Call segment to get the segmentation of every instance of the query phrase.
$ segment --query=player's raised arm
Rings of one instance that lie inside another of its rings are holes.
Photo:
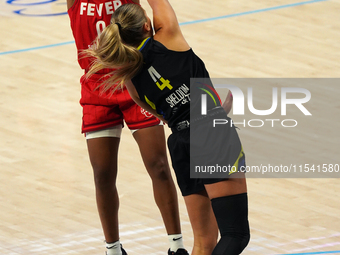
[[[179,51],[184,51],[190,49],[190,47],[186,41],[182,33],[174,10],[170,4],[168,0],[147,0],[153,12],[153,21],[155,32],[154,39],[160,42],[164,45],[169,49]]]
[[[67,0],[67,9],[70,9],[73,5],[75,1],[76,0]]]

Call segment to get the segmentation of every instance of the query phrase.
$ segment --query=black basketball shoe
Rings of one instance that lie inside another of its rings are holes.
[[[181,248],[176,251],[177,252],[170,251],[170,248],[168,251],[168,255],[189,255],[189,252],[188,254],[187,250]]]

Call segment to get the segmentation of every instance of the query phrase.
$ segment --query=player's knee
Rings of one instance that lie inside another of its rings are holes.
[[[115,185],[116,177],[116,171],[108,166],[106,165],[100,164],[98,165],[93,165],[94,180],[96,188],[99,189],[113,188],[112,187],[112,185]]]
[[[240,249],[239,253],[241,253],[247,246],[250,240],[250,234],[248,231],[248,233],[244,235],[240,241]]]
[[[249,242],[250,238],[250,232],[248,218],[248,206],[247,193],[217,198],[212,200],[212,205],[221,235],[221,238],[218,243],[212,255],[236,255],[240,254]]]
[[[166,181],[170,179],[171,177],[168,162],[166,159],[163,158],[159,158],[155,160],[150,162],[149,161],[146,165],[147,168],[150,176],[152,180],[161,181]]]
[[[242,252],[248,244],[250,239],[250,234],[244,233],[245,234],[237,233],[231,233],[222,236],[212,253],[212,255],[238,255],[242,253]]]

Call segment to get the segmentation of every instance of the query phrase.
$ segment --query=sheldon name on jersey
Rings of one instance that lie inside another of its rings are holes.
[[[190,102],[190,90],[184,83],[183,85],[179,87],[176,91],[170,94],[166,99],[166,101],[169,105],[172,108],[181,102],[183,104]]]
[[[119,0],[114,0],[112,1],[106,1],[108,2],[98,4],[83,2],[80,5],[80,15],[94,16],[97,13],[98,16],[101,17],[103,13],[103,12],[108,15],[112,15],[115,10],[122,5],[122,2]]]

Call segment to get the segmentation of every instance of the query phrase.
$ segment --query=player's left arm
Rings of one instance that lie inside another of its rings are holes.
[[[153,14],[153,22],[155,33],[154,40],[161,42],[164,46],[171,50],[180,51],[185,51],[190,49],[190,47],[186,41],[182,33],[174,10],[168,0],[147,0],[152,10]]]
[[[135,102],[137,104],[144,109],[165,123],[167,123],[167,121],[162,117],[164,116],[159,115],[156,110],[151,107],[151,106],[144,102],[140,99],[135,87],[131,81],[128,81],[124,83],[131,97]]]

